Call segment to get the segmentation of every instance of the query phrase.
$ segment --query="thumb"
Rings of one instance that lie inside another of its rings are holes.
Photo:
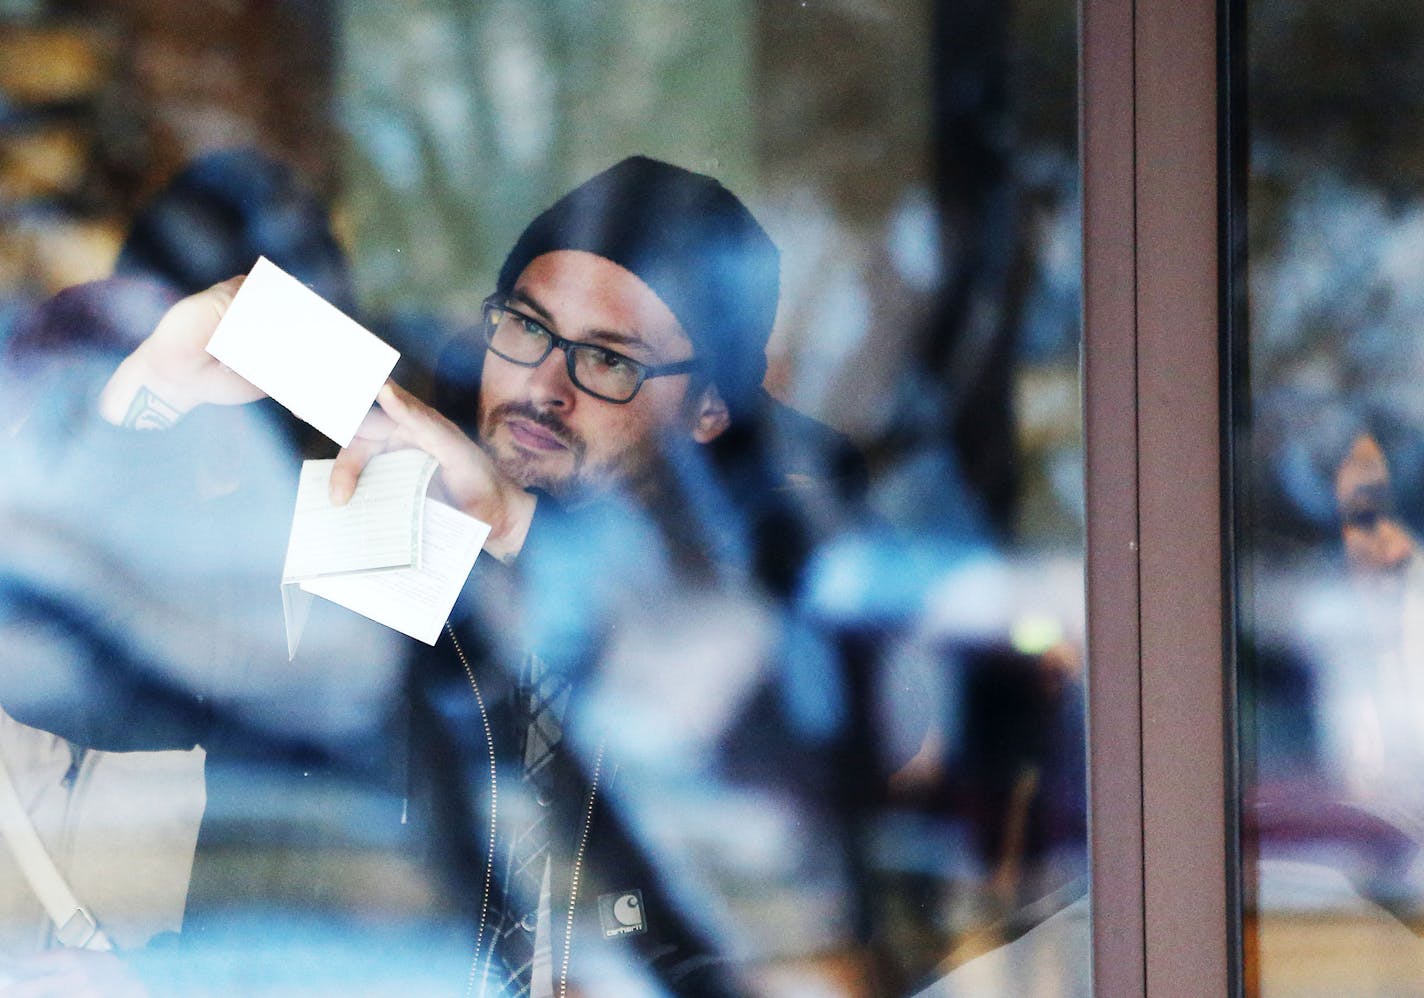
[[[421,449],[435,457],[442,468],[449,468],[463,461],[474,442],[451,421],[392,381],[386,381],[377,396],[377,402],[399,429],[405,442]]]

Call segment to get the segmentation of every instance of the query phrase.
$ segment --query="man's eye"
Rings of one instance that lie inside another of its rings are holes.
[[[604,350],[599,350],[594,355],[595,362],[600,369],[607,371],[620,371],[627,369],[630,365],[627,359],[616,353]]]
[[[532,320],[518,316],[518,320],[521,330],[526,334],[532,336],[544,336],[544,331],[541,326]]]
[[[1362,531],[1373,531],[1378,525],[1382,515],[1378,511],[1365,509],[1367,510],[1355,510],[1347,513],[1344,519],[1347,525]]]

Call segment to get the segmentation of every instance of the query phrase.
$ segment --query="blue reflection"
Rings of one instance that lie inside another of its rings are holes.
[[[0,516],[21,525],[0,557],[0,700],[60,759],[111,750],[204,752],[203,816],[179,951],[154,943],[134,960],[185,993],[442,991],[493,964],[494,936],[518,938],[527,915],[572,939],[585,978],[618,995],[755,993],[845,981],[872,952],[902,994],[941,971],[962,945],[1043,919],[1066,903],[1083,864],[1081,578],[1046,555],[1015,559],[1021,443],[1011,419],[1020,349],[1060,361],[1075,321],[1059,315],[1074,279],[1072,195],[1056,179],[1028,178],[1046,202],[1031,227],[1013,222],[1021,199],[996,141],[982,176],[959,177],[969,224],[949,226],[945,193],[899,179],[886,212],[853,217],[840,195],[807,186],[784,201],[787,246],[816,243],[822,255],[788,263],[809,306],[768,385],[822,419],[808,418],[762,390],[762,369],[717,371],[738,424],[711,448],[664,442],[663,501],[540,502],[538,537],[512,570],[483,558],[436,650],[421,649],[331,607],[319,607],[296,661],[285,659],[277,587],[296,467],[315,445],[274,406],[199,411],[160,439],[133,440],[91,420],[94,392],[173,300],[268,256],[350,312],[358,299],[323,204],[267,156],[242,151],[201,158],[150,204],[126,242],[114,277],[50,300],[8,342]],[[505,4],[488,53],[430,10],[414,26],[440,78],[404,95],[390,48],[373,45],[371,111],[350,117],[346,137],[388,204],[344,203],[367,225],[375,278],[401,291],[372,322],[442,369],[407,374],[470,430],[483,356],[467,338],[444,343],[446,322],[404,305],[405,281],[473,242],[497,244],[500,227],[557,169],[534,161],[551,151],[572,165],[604,155],[565,128],[570,97],[544,20],[578,19]],[[567,919],[539,918],[490,844],[535,824],[553,812],[579,858],[548,869],[571,902]],[[557,701],[563,750],[545,767],[556,794],[526,778],[535,698]],[[759,275],[732,247],[709,240],[702,268],[735,289]],[[676,55],[699,48],[638,17],[629,36]],[[471,317],[478,275],[462,273],[446,307]],[[1034,257],[1023,302],[1006,280],[1021,245]],[[606,915],[634,893],[653,930]],[[460,106],[466,76],[487,80],[489,105]],[[954,89],[961,104],[996,99],[968,73]],[[488,213],[476,225],[441,227],[453,204]],[[739,297],[702,316],[724,337]],[[725,103],[742,111],[744,95],[728,83]]]

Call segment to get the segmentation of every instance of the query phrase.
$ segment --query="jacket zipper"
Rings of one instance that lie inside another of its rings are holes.
[[[473,691],[480,714],[489,757],[490,811],[487,860],[474,955],[467,978],[466,997],[472,996],[477,975],[481,981],[481,995],[484,995],[484,983],[487,979],[489,964],[493,956],[495,939],[491,939],[490,952],[485,961],[485,973],[479,973],[480,956],[488,914],[496,847],[497,795],[497,771],[492,730],[484,700],[468,660],[456,637],[452,626],[447,620],[446,628]]]
[[[484,932],[487,922],[496,845],[497,793],[497,772],[494,741],[485,703],[472,669],[451,625],[447,620],[446,628],[473,691],[480,714],[490,760],[490,802],[489,845],[475,952],[467,980],[466,997],[471,998],[477,977],[481,982],[482,996],[496,940],[492,939],[482,974],[479,968]],[[567,998],[574,922],[580,882],[601,774],[605,743],[602,739],[598,744],[579,840],[572,865],[564,951],[557,991],[558,998]]]
[[[584,818],[572,869],[564,951],[560,975],[558,998],[568,998],[568,978],[572,947],[575,909],[577,903],[582,866],[588,840],[600,777],[605,743],[601,740],[598,746],[588,794],[586,800]]]

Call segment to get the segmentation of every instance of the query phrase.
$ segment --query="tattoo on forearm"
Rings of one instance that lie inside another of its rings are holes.
[[[146,387],[140,387],[129,406],[122,425],[128,428],[144,430],[171,428],[181,417],[181,413]]]

